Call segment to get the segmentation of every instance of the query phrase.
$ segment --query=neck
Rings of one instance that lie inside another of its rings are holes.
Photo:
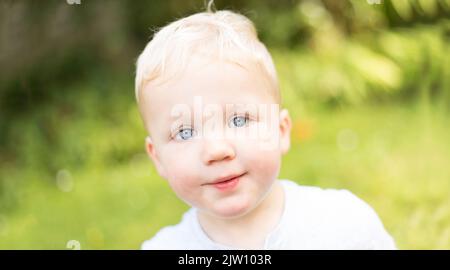
[[[210,239],[218,243],[236,248],[251,249],[262,249],[267,235],[276,227],[280,220],[284,209],[284,192],[282,187],[277,179],[267,195],[259,205],[243,216],[231,219],[223,219],[211,216],[201,211],[198,212],[198,218],[201,226]]]

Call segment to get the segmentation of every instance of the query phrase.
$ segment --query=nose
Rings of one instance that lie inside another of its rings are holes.
[[[203,160],[206,165],[210,165],[216,162],[220,161],[231,160],[235,158],[235,151],[232,145],[227,140],[223,139],[208,139],[204,141],[203,154]]]

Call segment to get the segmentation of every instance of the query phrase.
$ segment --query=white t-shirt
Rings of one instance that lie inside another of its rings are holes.
[[[288,180],[280,180],[285,192],[285,202],[282,216],[276,228],[266,237],[264,249],[392,249],[396,249],[393,239],[387,232],[375,211],[366,203],[347,190],[325,189],[309,186],[303,186]],[[214,242],[206,235],[198,221],[196,208],[190,208],[183,216],[179,224],[162,228],[153,238],[144,242],[140,248],[145,249],[175,249],[186,250],[203,249],[207,250],[228,249],[236,249]]]

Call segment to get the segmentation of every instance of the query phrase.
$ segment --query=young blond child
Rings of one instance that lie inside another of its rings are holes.
[[[396,249],[395,244],[374,211],[370,206],[347,190],[324,189],[300,185],[292,181],[277,179],[281,164],[281,158],[290,148],[291,119],[286,109],[280,109],[280,92],[275,68],[267,48],[259,41],[253,23],[244,16],[230,11],[208,11],[177,20],[159,30],[138,58],[136,76],[136,96],[143,121],[149,135],[146,139],[146,149],[160,176],[167,180],[176,195],[191,207],[183,216],[179,224],[163,228],[153,237],[142,244],[142,249]]]

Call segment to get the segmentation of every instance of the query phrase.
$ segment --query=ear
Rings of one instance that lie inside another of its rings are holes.
[[[152,161],[159,175],[164,178],[167,179],[166,177],[166,173],[164,168],[160,161],[160,160],[156,152],[156,150],[152,141],[150,137],[148,135],[145,140],[145,147],[148,155]]]
[[[282,154],[283,154],[287,153],[290,148],[290,134],[291,132],[292,122],[287,109],[282,109],[280,112],[280,123],[279,121],[280,127],[279,125],[280,131],[280,149]]]

